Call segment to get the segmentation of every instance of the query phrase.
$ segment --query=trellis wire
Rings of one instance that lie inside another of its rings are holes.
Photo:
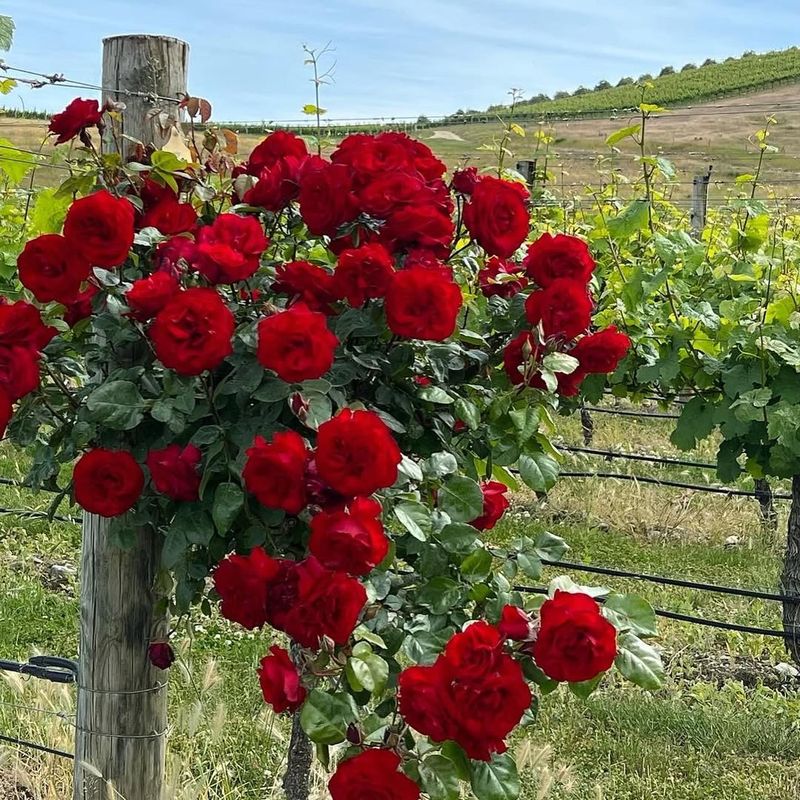
[[[654,456],[643,454],[606,450],[568,445],[556,445],[562,450],[572,453],[601,456],[607,459],[621,459],[639,461],[657,464],[706,469],[716,469],[717,465],[709,462],[700,462]]]
[[[40,744],[28,741],[17,737],[13,737],[0,734],[0,740],[11,743],[18,746],[33,749],[42,752],[62,757],[68,759],[74,759],[74,754],[69,752],[53,748]]]

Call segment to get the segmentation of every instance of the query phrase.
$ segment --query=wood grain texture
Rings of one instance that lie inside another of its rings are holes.
[[[792,498],[788,524],[787,542],[782,579],[782,590],[785,594],[798,597],[798,602],[783,602],[783,625],[787,635],[787,649],[791,654],[796,664],[800,664],[800,476],[795,475],[792,480]]]

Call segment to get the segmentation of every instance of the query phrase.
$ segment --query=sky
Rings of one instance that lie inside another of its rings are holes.
[[[182,38],[190,44],[189,91],[211,101],[216,121],[294,120],[300,118],[303,104],[314,102],[310,68],[304,64],[303,44],[320,48],[330,41],[335,49],[335,83],[323,87],[321,104],[332,118],[440,116],[460,108],[485,109],[489,104],[505,102],[509,88],[520,88],[526,97],[624,77],[657,72],[662,67],[738,55],[746,50],[765,51],[800,44],[800,1],[772,0],[766,14],[751,0],[371,0],[118,0],[0,0],[0,13],[13,17],[17,27],[13,49],[2,57],[11,66],[49,73],[59,72],[74,80],[99,83],[102,37],[124,33],[160,33]],[[2,101],[7,105],[56,111],[76,94],[61,86],[35,90],[22,87]]]

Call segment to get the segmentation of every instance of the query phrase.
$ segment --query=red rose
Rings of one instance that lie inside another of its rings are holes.
[[[13,415],[13,407],[11,399],[8,393],[2,388],[0,388],[0,440],[4,437],[8,425]]]
[[[486,176],[479,180],[464,210],[464,223],[471,235],[487,253],[504,258],[510,257],[524,241],[529,232],[529,215],[527,206],[528,192],[521,184]]]
[[[385,310],[389,327],[393,333],[403,337],[434,341],[443,341],[453,334],[463,300],[460,287],[436,269],[414,268],[395,273],[386,295]]]
[[[194,241],[183,236],[175,236],[159,244],[155,252],[154,265],[158,271],[165,271],[177,278],[181,273],[185,271],[187,266],[195,260],[197,252],[197,246]]]
[[[477,680],[495,670],[503,652],[503,638],[497,628],[481,620],[470,624],[462,631],[453,635],[445,647],[443,656],[451,669],[458,673],[459,677],[464,680]]]
[[[276,280],[272,286],[272,290],[279,294],[285,294],[290,296],[290,302],[303,302],[310,310],[331,314],[330,306],[336,299],[336,293],[334,287],[334,276],[323,268],[304,261],[286,263],[278,266],[276,270]]]
[[[400,713],[407,724],[419,732],[430,737],[434,742],[441,742],[451,738],[455,722],[444,712],[443,703],[448,687],[449,675],[445,661],[440,657],[432,666],[412,666],[402,671],[398,680],[398,701]]]
[[[198,244],[192,265],[212,283],[234,283],[251,277],[259,268],[261,255],[269,245],[269,241],[257,219],[226,213],[217,217],[212,224],[201,229],[198,234]]]
[[[306,466],[306,489],[309,505],[314,505],[325,511],[344,511],[349,499],[335,490],[320,477],[315,458],[311,456]]]
[[[346,644],[356,626],[358,619],[367,599],[366,589],[358,580],[341,572],[328,570],[321,565],[317,559],[312,556],[295,565],[293,581],[297,583],[292,588],[296,598],[288,613],[284,615],[281,629],[302,646],[313,649],[319,649],[321,637],[327,637],[338,645]]]
[[[11,304],[0,304],[0,345],[15,346],[23,347],[38,352],[42,351],[58,332],[56,328],[44,325],[39,310],[34,306],[24,301],[18,301]]]
[[[453,174],[452,183],[452,188],[457,192],[467,195],[471,195],[477,185],[479,179],[477,167],[473,166],[457,170]]]
[[[533,325],[541,324],[545,337],[561,336],[566,339],[572,339],[586,331],[591,322],[593,303],[584,285],[568,278],[558,278],[549,283],[547,288],[535,291],[526,300],[525,311],[528,321]]]
[[[192,502],[199,499],[199,489],[201,478],[197,468],[201,460],[201,451],[194,445],[181,446],[176,443],[160,450],[151,450],[148,454],[146,461],[154,487],[160,493],[180,502]]]
[[[356,249],[347,249],[340,254],[333,278],[333,287],[338,297],[345,298],[352,307],[361,307],[369,299],[380,298],[386,294],[394,273],[392,257],[382,245],[375,243],[365,245]]]
[[[243,193],[242,201],[247,204],[264,208],[275,213],[282,210],[298,197],[300,177],[306,158],[288,157],[279,161],[271,167],[262,169],[258,175],[258,179],[256,184]]]
[[[525,641],[532,638],[533,627],[531,619],[523,609],[512,605],[505,605],[502,610],[500,623],[498,625],[498,629],[504,638],[516,641]]]
[[[121,265],[127,258],[134,241],[134,208],[127,199],[116,197],[106,190],[102,190],[79,199],[72,204],[67,213],[63,232],[70,245],[94,266],[109,268]]]
[[[259,176],[264,168],[271,169],[284,158],[293,157],[302,159],[308,155],[307,147],[304,140],[293,133],[279,130],[272,133],[256,146],[251,153],[246,165],[248,174]]]
[[[38,388],[40,379],[38,357],[36,351],[24,346],[6,345],[0,342],[0,387],[11,400],[15,402]]]
[[[299,709],[304,703],[307,693],[297,669],[286,650],[274,644],[270,649],[270,655],[264,657],[261,661],[258,670],[260,684],[265,702],[271,705],[275,713],[281,713],[285,711],[293,712]]]
[[[357,211],[352,194],[351,172],[345,165],[325,163],[314,169],[304,170],[300,180],[299,202],[301,215],[311,233],[317,236],[325,235],[334,236],[340,226],[355,219]]]
[[[416,248],[421,248],[429,250],[441,259],[447,257],[454,234],[454,223],[449,213],[434,205],[428,204],[403,207],[392,213],[380,231],[381,240],[394,252],[405,251]]]
[[[539,383],[533,383],[538,377],[538,347],[531,333],[523,331],[508,343],[503,352],[504,368],[512,384],[517,385],[525,382],[530,386],[539,386]]]
[[[485,481],[481,487],[483,494],[483,509],[481,515],[470,523],[474,527],[481,530],[493,529],[510,505],[510,501],[505,496],[508,491],[508,487],[500,482],[492,481]]]
[[[148,657],[152,665],[157,668],[163,670],[167,670],[174,662],[176,657],[173,649],[168,642],[155,642],[150,644],[148,651]]]
[[[132,508],[140,497],[144,484],[144,475],[142,469],[131,454],[126,451],[113,451],[102,448],[96,448],[84,454],[78,461],[73,470],[74,499],[85,511],[105,517],[119,516]]]
[[[528,282],[526,278],[521,274],[521,267],[510,261],[494,256],[485,262],[484,268],[479,271],[478,276],[479,287],[483,295],[487,297],[496,296],[510,298],[526,287]]]
[[[372,176],[358,192],[358,203],[361,211],[377,219],[386,219],[396,210],[407,204],[421,201],[424,194],[425,185],[419,176],[405,172],[388,172]]]
[[[258,325],[257,359],[265,368],[274,370],[281,379],[289,383],[295,383],[322,377],[333,365],[335,351],[339,342],[336,336],[328,329],[326,315],[312,311],[303,305],[295,305],[288,309],[261,320]]]
[[[590,680],[609,669],[612,665],[616,656],[616,628],[603,617],[595,600],[586,594],[565,592],[557,590],[553,598],[545,601],[540,610],[540,626],[536,639],[529,648],[540,669],[553,680],[575,683]]]
[[[577,282],[585,284],[590,280],[595,264],[586,243],[576,237],[560,234],[554,236],[546,232],[528,247],[528,251],[523,263],[526,273],[541,287],[548,287],[556,278],[569,278]]]
[[[380,504],[370,499],[360,498],[351,503],[347,512],[339,511],[318,513],[311,519],[311,535],[308,549],[325,567],[355,575],[365,575],[384,559],[388,553],[389,543],[379,518],[381,511]]]
[[[581,338],[569,354],[579,360],[579,368],[583,373],[597,374],[610,373],[615,370],[630,348],[631,342],[628,336],[618,331],[614,325],[600,331]]]
[[[126,301],[131,311],[131,316],[140,321],[146,321],[155,316],[180,289],[177,279],[170,273],[160,271],[154,273],[146,278],[136,280],[125,294]]]
[[[153,227],[165,236],[173,236],[193,230],[197,223],[198,216],[191,203],[180,203],[174,196],[161,201],[145,211],[139,221],[138,228]]]
[[[321,477],[334,489],[341,494],[349,497],[370,495],[380,489],[392,486],[397,479],[398,466],[402,458],[399,448],[387,426],[375,412],[345,408],[334,417],[321,425],[318,432],[316,455],[316,463]]]
[[[366,798],[373,800],[419,800],[420,790],[416,783],[398,770],[401,762],[399,755],[392,751],[380,749],[369,749],[340,763],[328,786],[332,800],[362,800]]]
[[[88,128],[101,125],[102,119],[102,111],[97,100],[90,99],[74,98],[62,112],[56,114],[51,118],[48,129],[49,133],[57,136],[55,144],[62,144],[85,133]]]
[[[556,373],[557,383],[557,393],[563,397],[569,397],[578,395],[581,385],[587,374],[587,373],[579,368],[570,374]],[[540,388],[545,388],[543,383]]]
[[[150,330],[150,335],[157,356],[164,366],[184,375],[198,375],[207,370],[212,370],[219,366],[232,351],[232,338],[235,327],[235,318],[218,293],[213,288],[191,288],[175,294],[158,314]]]
[[[38,301],[44,303],[56,301],[66,305],[78,294],[81,284],[89,277],[91,266],[64,237],[56,234],[46,234],[29,241],[18,258],[19,281],[31,291]]]
[[[218,564],[213,573],[214,588],[221,599],[221,612],[224,617],[249,629],[261,628],[267,622],[267,601],[269,584],[278,576],[280,566],[279,562],[269,557],[261,547],[256,547],[246,556],[231,554]]]
[[[305,476],[307,456],[305,441],[294,431],[276,432],[269,443],[261,436],[256,437],[251,447],[246,451],[247,457],[242,475],[247,490],[254,495],[261,504],[269,508],[282,509],[293,515],[299,514],[307,504],[305,482]]]
[[[69,303],[65,304],[64,321],[72,328],[83,320],[89,318],[92,314],[93,309],[92,304],[93,298],[99,293],[99,288],[94,284],[90,283],[85,289],[77,294]]]

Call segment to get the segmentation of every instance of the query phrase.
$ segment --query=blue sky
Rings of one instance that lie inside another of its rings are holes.
[[[521,87],[526,96],[637,75],[710,57],[721,58],[750,49],[762,51],[800,43],[800,4],[795,0],[773,0],[765,14],[750,0],[397,0],[139,0],[12,0],[0,3],[0,13],[11,15],[17,24],[16,44],[4,60],[14,66],[64,74],[74,79],[93,83],[99,81],[101,37],[121,33],[163,33],[185,39],[191,44],[190,91],[211,100],[217,120],[297,119],[302,105],[314,100],[300,45],[320,46],[331,40],[336,49],[335,85],[324,88],[322,103],[332,117],[435,115],[504,101],[509,87]],[[65,88],[22,89],[4,100],[9,104],[56,110],[73,96]]]

